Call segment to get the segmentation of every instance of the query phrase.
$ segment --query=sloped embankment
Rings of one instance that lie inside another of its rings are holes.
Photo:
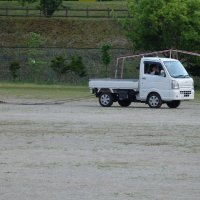
[[[46,40],[45,46],[53,46],[71,48],[98,48],[104,43],[109,43],[115,48],[126,48],[130,47],[129,43],[122,29],[118,23],[114,20],[86,19],[88,20],[74,19],[63,19],[53,18],[49,19],[43,18],[6,18],[2,17],[0,20],[0,30],[1,46],[15,46],[19,47],[22,46],[26,46],[26,42],[30,32],[40,33]]]

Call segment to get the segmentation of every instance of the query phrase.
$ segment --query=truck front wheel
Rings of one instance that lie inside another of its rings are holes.
[[[147,102],[149,106],[149,107],[154,108],[160,108],[162,104],[162,101],[160,95],[157,93],[151,93],[148,95]]]
[[[176,108],[180,105],[181,101],[179,100],[173,100],[175,101],[168,102],[166,103],[169,108]]]
[[[118,104],[123,107],[128,107],[131,103],[130,99],[123,99],[125,100],[120,100],[119,99]]]
[[[101,93],[99,97],[99,102],[101,106],[106,107],[110,107],[113,103],[113,97],[111,93]]]

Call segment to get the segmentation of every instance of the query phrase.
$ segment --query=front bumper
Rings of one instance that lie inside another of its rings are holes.
[[[182,88],[180,89],[175,90],[177,89],[175,89],[170,91],[170,100],[190,100],[194,99],[194,89]]]

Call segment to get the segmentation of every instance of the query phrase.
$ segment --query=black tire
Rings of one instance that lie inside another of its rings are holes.
[[[131,103],[130,99],[123,99],[125,100],[120,100],[119,99],[118,104],[123,107],[128,107]]]
[[[181,101],[179,100],[173,100],[175,101],[167,102],[166,103],[169,108],[176,108],[180,105]]]
[[[160,95],[157,93],[151,93],[148,95],[147,102],[149,106],[149,107],[154,108],[160,108],[162,104],[162,101]]]
[[[113,97],[111,93],[101,93],[99,97],[99,102],[102,107],[108,107],[112,106],[113,102]]]

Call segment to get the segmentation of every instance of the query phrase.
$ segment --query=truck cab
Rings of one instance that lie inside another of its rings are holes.
[[[138,100],[145,101],[149,104],[150,107],[160,107],[162,103],[167,103],[171,107],[178,107],[181,100],[185,100],[194,99],[194,87],[193,80],[188,74],[181,62],[175,59],[167,58],[150,57],[146,57],[141,59],[140,67],[139,86],[139,92],[137,98]],[[152,67],[156,68],[156,74],[152,72]]]
[[[143,57],[140,62],[139,79],[91,79],[89,82],[89,87],[92,93],[93,93],[99,98],[99,102],[101,106],[106,107],[112,106],[113,102],[118,102],[120,106],[127,107],[133,102],[137,102],[144,103],[148,104],[150,108],[160,108],[165,102],[169,108],[177,108],[180,104],[182,100],[187,100],[194,99],[194,86],[193,80],[188,74],[186,70],[180,61],[171,58],[151,57]]]

